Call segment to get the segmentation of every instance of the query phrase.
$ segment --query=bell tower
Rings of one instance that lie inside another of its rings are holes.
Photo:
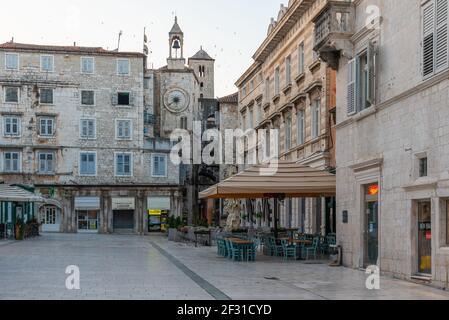
[[[184,58],[184,34],[179,25],[177,17],[175,17],[175,22],[169,34],[169,58],[167,59],[167,63],[168,69],[181,69],[185,68],[185,64],[186,62]]]

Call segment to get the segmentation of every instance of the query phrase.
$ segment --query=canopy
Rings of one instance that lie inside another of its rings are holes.
[[[236,199],[253,198],[251,199],[284,197],[297,198],[326,197],[336,196],[336,176],[326,171],[313,168],[291,162],[280,161],[277,165],[277,169],[272,169],[267,165],[258,165],[245,170],[200,193],[200,199]]]
[[[44,202],[43,198],[36,195],[19,187],[4,184],[0,184],[0,201],[9,202]]]

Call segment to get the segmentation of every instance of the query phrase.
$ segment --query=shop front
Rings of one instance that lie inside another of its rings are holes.
[[[112,198],[113,223],[114,232],[133,232],[135,228],[135,198]]]
[[[77,222],[78,232],[83,233],[98,233],[100,210],[100,197],[75,197],[75,209],[77,218]]]
[[[170,216],[171,210],[170,197],[150,197],[147,199],[148,215],[148,232],[160,232],[166,230],[166,219]]]
[[[365,186],[365,203],[364,207],[365,211],[364,220],[364,267],[366,268],[373,265],[378,265],[379,253],[379,186],[378,182],[370,185]]]

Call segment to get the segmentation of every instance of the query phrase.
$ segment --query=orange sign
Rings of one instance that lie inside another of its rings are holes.
[[[379,195],[379,185],[377,184],[373,184],[368,187],[368,195],[373,196],[377,195],[378,193]]]

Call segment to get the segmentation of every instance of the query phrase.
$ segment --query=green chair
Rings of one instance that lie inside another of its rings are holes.
[[[235,261],[244,261],[244,250],[243,246],[235,244],[236,243],[230,242],[231,246],[232,254],[232,260]]]
[[[287,240],[282,240],[281,243],[284,256],[284,260],[288,260],[288,258],[292,258],[296,259],[297,257],[297,249],[296,245],[290,245]]]
[[[304,246],[302,250],[302,255],[307,261],[309,258],[309,256],[313,256],[314,259],[316,259],[318,250],[319,242],[320,241],[319,237],[315,237],[312,241],[312,245],[310,246]]]
[[[278,245],[275,238],[269,238],[272,256],[281,257],[283,256],[283,249],[282,245]]]

